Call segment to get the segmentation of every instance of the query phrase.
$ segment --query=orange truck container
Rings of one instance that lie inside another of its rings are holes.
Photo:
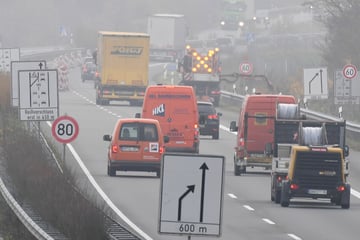
[[[165,144],[165,152],[184,152],[199,153],[199,140],[198,113],[197,102],[195,92],[191,86],[165,85],[152,85],[146,89],[141,117],[155,119],[159,121],[164,135],[169,136],[169,142]],[[137,114],[138,117],[141,114]]]
[[[236,125],[236,121],[232,121],[230,124],[230,131],[237,132],[237,137],[234,155],[234,174],[238,176],[242,173],[246,173],[246,167],[263,167],[266,169],[271,169],[272,160],[271,149],[274,149],[274,124],[278,103],[283,103],[296,104],[295,96],[287,95],[254,94],[256,95],[247,95],[244,100],[242,106],[239,116],[238,125]]]
[[[139,171],[156,172],[157,177],[160,177],[160,166],[162,154],[164,153],[164,145],[168,140],[167,136],[163,136],[159,122],[154,119],[132,118],[125,118],[123,119],[119,119],[115,125],[112,135],[107,134],[103,136],[103,140],[110,142],[108,150],[108,176],[115,176],[117,170],[122,171]]]

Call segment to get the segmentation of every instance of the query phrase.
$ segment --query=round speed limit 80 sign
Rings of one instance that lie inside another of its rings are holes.
[[[70,142],[74,140],[77,136],[79,132],[79,127],[77,121],[73,118],[69,116],[66,115],[64,116],[59,117],[53,122],[52,127],[52,134],[57,141],[65,144]]]

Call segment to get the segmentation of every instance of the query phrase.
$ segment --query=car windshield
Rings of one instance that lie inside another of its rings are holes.
[[[156,126],[155,124],[145,123],[138,123],[134,122],[136,123],[124,123],[121,128],[119,135],[119,139],[125,140],[136,141],[142,140],[143,141],[158,141],[158,137]]]
[[[198,104],[198,112],[200,113],[215,114],[216,112],[215,108],[212,105],[208,104]]]

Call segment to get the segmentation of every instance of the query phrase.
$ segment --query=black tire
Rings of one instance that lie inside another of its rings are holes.
[[[279,190],[275,190],[275,194],[274,201],[276,204],[279,204],[281,200],[281,191]]]
[[[112,167],[109,165],[108,164],[107,174],[110,176],[115,176],[116,174],[116,170]]]
[[[288,207],[290,202],[289,193],[289,183],[287,182],[283,182],[282,188],[281,191],[281,196],[280,203],[282,207]]]
[[[212,139],[217,139],[215,140],[219,139],[219,132],[217,132],[212,135]]]
[[[341,198],[341,208],[344,209],[349,209],[350,207],[350,201],[351,189],[350,184],[346,184],[346,188],[344,192],[342,193]]]
[[[241,174],[241,168],[235,164],[234,165],[234,175],[236,176],[240,176]]]

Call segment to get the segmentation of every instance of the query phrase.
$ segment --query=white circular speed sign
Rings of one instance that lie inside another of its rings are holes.
[[[253,70],[253,65],[251,63],[245,62],[244,63],[240,63],[239,68],[240,73],[248,75],[252,74]]]
[[[79,127],[77,121],[73,118],[67,115],[59,117],[53,122],[52,127],[52,134],[57,141],[65,144],[70,142],[74,140],[77,136],[79,132]]]
[[[356,66],[355,66],[351,64],[347,64],[349,65],[345,65],[343,69],[343,76],[348,79],[353,79],[357,74],[357,70]]]

